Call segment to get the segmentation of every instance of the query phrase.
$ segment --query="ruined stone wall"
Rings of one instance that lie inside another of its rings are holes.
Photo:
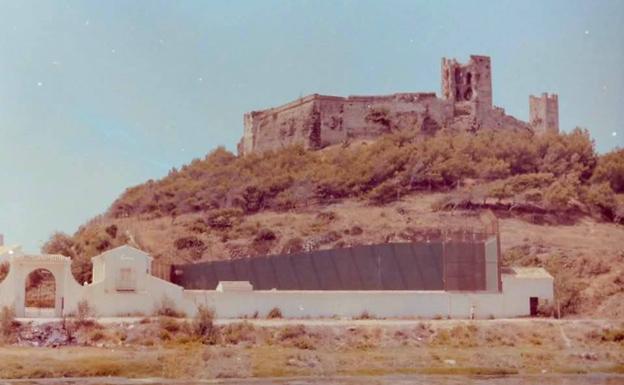
[[[434,132],[443,127],[453,116],[453,107],[451,103],[441,100],[432,93],[404,93],[385,96],[352,96],[348,98],[345,104],[344,119],[349,138],[374,138],[386,133],[399,131],[422,132]]]
[[[309,149],[316,149],[320,143],[314,142],[315,138],[319,135],[319,127],[317,95],[311,95],[279,107],[260,111],[255,111],[245,114],[244,121],[244,133],[238,148],[240,154],[249,154],[256,151],[261,152],[279,149],[292,144],[300,144]]]
[[[279,107],[245,114],[244,123],[245,127],[243,136],[238,146],[239,154],[247,154],[272,150],[295,144],[301,144],[307,149],[317,149],[355,139],[373,139],[389,132],[406,131],[417,133],[433,133],[443,128],[468,131],[508,129],[515,130],[530,130],[538,133],[559,131],[557,95],[544,94],[540,97],[530,96],[530,124],[506,114],[504,109],[493,105],[492,94],[491,61],[487,56],[472,55],[467,63],[463,64],[454,59],[442,58],[442,98],[438,98],[434,93],[400,93],[382,96],[350,96],[346,98],[313,94]]]
[[[529,96],[530,116],[529,120],[532,127],[539,133],[544,133],[548,132],[557,133],[559,132],[558,103],[558,95],[554,94],[550,95],[547,93],[542,93],[541,97],[537,97],[532,95]]]
[[[330,145],[344,142],[347,138],[348,134],[347,132],[348,122],[345,123],[344,115],[345,103],[345,99],[341,97],[335,97],[319,96],[318,103],[320,135],[318,144],[320,148]]]
[[[405,93],[385,96],[351,96],[347,98],[318,95],[311,95],[277,108],[245,114],[245,132],[238,147],[240,154],[248,154],[255,151],[260,152],[279,149],[289,145],[300,144],[309,149],[316,149],[354,139],[371,139],[390,132],[409,131],[433,133],[447,124],[453,116],[453,104],[438,98],[432,93]]]
[[[468,104],[471,106],[464,108],[473,110],[473,114],[480,120],[486,115],[493,106],[491,74],[491,62],[490,58],[486,56],[472,55],[468,63],[462,64],[453,59],[442,58],[442,97],[454,103],[461,103]]]

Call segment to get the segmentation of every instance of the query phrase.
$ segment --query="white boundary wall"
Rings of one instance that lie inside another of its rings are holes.
[[[185,290],[181,287],[150,275],[149,263],[152,258],[145,253],[124,245],[94,258],[94,283],[80,286],[71,275],[69,258],[61,256],[29,256],[17,255],[11,259],[11,269],[8,276],[0,284],[0,305],[13,306],[18,316],[24,316],[24,290],[26,278],[30,272],[38,268],[46,268],[53,272],[56,283],[56,316],[67,315],[75,312],[79,301],[86,300],[95,310],[97,316],[151,315],[165,298],[179,310],[192,317],[200,304],[215,310],[217,317],[224,318],[252,317],[256,312],[262,318],[275,306],[280,309],[284,317],[354,317],[366,312],[377,317],[469,318],[473,312],[476,318],[529,316],[530,312],[529,297],[538,297],[541,303],[553,300],[553,278],[541,269],[533,270],[534,274],[502,274],[503,291],[500,292],[390,291],[259,291],[249,290],[249,286],[238,284],[220,285],[220,290]],[[132,270],[133,290],[119,290],[120,271]]]
[[[194,305],[185,304],[190,315],[199,304],[213,308],[218,317],[229,318],[250,317],[256,312],[263,318],[274,306],[280,309],[284,317],[302,318],[309,317],[354,317],[366,312],[377,317],[469,318],[473,310],[476,318],[500,318],[528,316],[530,312],[529,297],[538,297],[541,303],[553,301],[553,278],[521,278],[504,274],[503,279],[503,293],[476,292],[475,293],[434,291],[243,291],[224,292],[197,290],[184,290],[184,298]]]

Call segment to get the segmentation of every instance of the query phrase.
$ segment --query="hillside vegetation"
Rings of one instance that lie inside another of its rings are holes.
[[[622,223],[624,216],[624,149],[599,156],[587,131],[577,129],[568,134],[537,136],[524,132],[443,133],[425,139],[393,134],[370,143],[362,142],[311,152],[295,146],[275,152],[238,157],[221,147],[157,181],[150,181],[129,189],[117,199],[106,213],[81,227],[74,235],[54,234],[43,251],[61,253],[74,258],[74,273],[79,281],[90,280],[90,258],[112,247],[129,243],[149,251],[158,261],[178,263],[348,246],[357,244],[417,239],[419,231],[426,227],[477,226],[476,214],[481,209],[493,209],[500,219],[507,263],[546,266],[565,287],[565,309],[570,313],[594,313],[604,301],[620,298],[605,314],[623,311],[624,283],[616,278],[624,273],[621,262],[612,267],[613,262],[624,258],[624,233]],[[581,238],[563,244],[549,235],[575,232],[585,225]],[[523,237],[514,231],[538,234]],[[594,245],[600,247],[601,255],[596,255]]]

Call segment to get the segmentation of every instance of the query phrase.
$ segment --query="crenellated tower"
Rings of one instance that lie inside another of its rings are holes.
[[[542,95],[538,97],[531,95],[529,96],[530,116],[529,122],[533,129],[537,133],[558,133],[559,131],[558,94],[554,94],[542,93]]]

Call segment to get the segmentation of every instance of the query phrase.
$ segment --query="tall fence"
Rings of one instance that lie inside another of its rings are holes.
[[[172,265],[153,263],[152,274],[189,289],[214,290],[220,281],[249,281],[256,290],[461,290],[467,291],[492,289],[492,279],[496,279],[498,291],[502,290],[500,263],[500,241],[498,221],[493,212],[487,211],[480,215],[481,226],[465,227],[420,227],[411,229],[411,243],[390,243],[280,255],[244,258],[188,264]]]
[[[349,248],[328,250],[263,257],[247,258],[182,265],[173,265],[171,281],[188,289],[214,290],[220,281],[249,281],[256,290],[469,290],[486,290],[485,249],[485,242],[417,242],[415,243],[395,243],[360,246]]]

